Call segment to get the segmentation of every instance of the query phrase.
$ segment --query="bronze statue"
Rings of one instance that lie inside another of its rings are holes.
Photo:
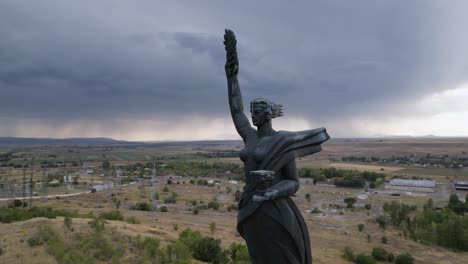
[[[237,76],[239,68],[236,46],[237,41],[234,33],[226,28],[224,38],[227,59],[225,69],[227,78],[229,103],[232,117],[236,130],[243,139],[245,147],[240,153],[240,158],[244,163],[246,185],[240,201],[237,228],[240,234],[246,241],[251,259],[253,263],[301,263],[312,263],[310,242],[306,224],[299,210],[290,197],[299,189],[299,182],[295,159],[321,151],[321,144],[330,138],[324,128],[296,132],[280,131],[275,131],[272,127],[271,119],[283,115],[283,106],[262,98],[253,100],[249,105],[253,123],[258,129],[251,127],[248,118],[244,113],[242,97]]]

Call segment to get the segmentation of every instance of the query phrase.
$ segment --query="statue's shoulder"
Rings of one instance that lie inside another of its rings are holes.
[[[329,138],[325,128],[323,127],[319,128],[307,130],[299,131],[277,131],[276,135],[274,136],[281,137],[296,137],[301,138],[314,136],[320,134],[324,134],[325,136]]]

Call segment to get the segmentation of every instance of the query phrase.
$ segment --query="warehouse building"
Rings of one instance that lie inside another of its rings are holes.
[[[429,192],[435,192],[435,190],[436,182],[431,180],[419,180],[397,179],[391,179],[390,182],[385,185],[385,189],[395,190],[406,191]]]
[[[455,190],[460,191],[458,190],[463,191],[468,191],[468,182],[464,181],[456,181],[455,180],[454,185]]]

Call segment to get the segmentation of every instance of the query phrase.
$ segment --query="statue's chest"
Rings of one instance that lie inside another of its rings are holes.
[[[240,155],[242,160],[245,162],[249,163],[254,162],[258,165],[261,164],[271,149],[272,137],[263,137],[265,138],[257,139],[252,142],[247,143],[245,148],[241,151]]]

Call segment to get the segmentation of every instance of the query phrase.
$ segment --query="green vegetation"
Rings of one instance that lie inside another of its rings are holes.
[[[397,256],[395,260],[395,264],[412,264],[414,263],[414,259],[410,254],[406,253],[407,254],[402,254]]]
[[[125,218],[125,222],[132,224],[140,224],[141,222],[140,220],[133,216],[129,217],[127,217]]]
[[[358,229],[361,233],[364,229],[364,224],[358,224]]]
[[[392,262],[395,260],[395,256],[390,252],[380,247],[376,247],[372,249],[371,255],[359,254],[355,255],[353,251],[350,247],[345,247],[343,253],[342,257],[346,260],[350,261],[357,264],[376,264],[377,261],[382,262]],[[406,264],[413,264],[414,258],[409,254],[408,253],[397,256],[395,263]]]
[[[138,202],[134,205],[130,206],[130,208],[128,209],[132,210],[147,211],[151,211],[151,204],[147,202]]]
[[[36,217],[55,218],[58,216],[62,216],[89,218],[89,215],[79,215],[77,211],[73,211],[62,209],[61,210],[57,209],[53,209],[49,207],[33,207],[29,210],[27,210],[16,208],[12,208],[0,207],[0,223],[9,223],[17,221],[24,221]]]
[[[453,205],[464,204],[456,202],[453,195],[449,202],[448,206],[439,211],[432,208],[432,200],[428,200],[422,211],[415,212],[411,218],[410,213],[415,211],[417,208],[395,202],[384,204],[384,211],[388,214],[384,217],[380,216],[381,221],[387,221],[402,230],[405,237],[424,243],[437,245],[461,251],[468,251],[468,217],[460,215],[452,210],[458,210],[459,207]]]
[[[66,227],[69,231],[71,228],[72,222],[72,218],[68,216],[65,216],[64,221],[65,228]]]
[[[119,210],[112,210],[112,211],[100,213],[100,217],[107,220],[111,220],[124,221],[124,217]]]
[[[334,182],[336,186],[343,187],[348,187],[359,188],[364,187],[366,181],[368,181],[375,186],[378,180],[385,178],[385,174],[381,173],[365,171],[361,172],[356,170],[346,170],[338,169],[331,167],[333,168],[303,168],[299,170],[299,176],[306,178],[313,178],[314,183],[328,179],[335,179]]]
[[[352,208],[355,203],[357,202],[356,198],[352,197],[348,197],[344,199],[344,201],[347,205],[347,208]]]

